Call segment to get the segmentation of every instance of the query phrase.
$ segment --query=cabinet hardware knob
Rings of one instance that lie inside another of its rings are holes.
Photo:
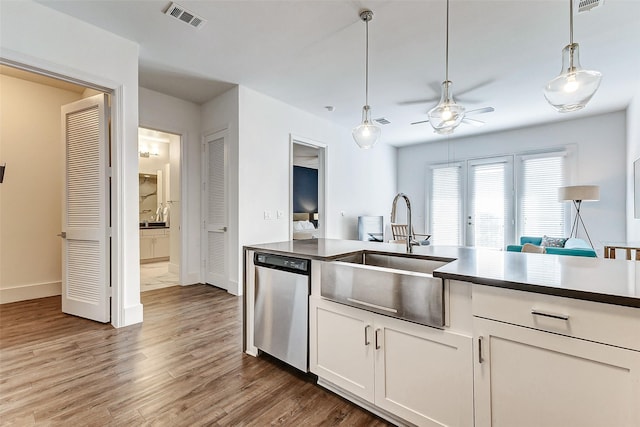
[[[66,232],[62,232],[58,234],[57,235],[57,236],[62,238],[65,239],[66,239]]]
[[[538,310],[537,309],[533,309],[532,308],[531,313],[533,315],[552,318],[562,320],[568,321],[570,317],[569,315],[552,313]]]

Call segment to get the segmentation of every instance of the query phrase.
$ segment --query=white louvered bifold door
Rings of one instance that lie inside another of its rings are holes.
[[[205,170],[204,201],[205,205],[204,214],[205,244],[204,250],[205,254],[205,282],[228,290],[227,267],[227,196],[226,192],[227,170],[227,151],[225,133],[216,133],[205,140]]]
[[[64,145],[65,178],[63,196],[62,229],[62,312],[102,322],[110,322],[110,272],[108,182],[108,173],[109,125],[106,95],[101,94],[62,106],[62,134]]]

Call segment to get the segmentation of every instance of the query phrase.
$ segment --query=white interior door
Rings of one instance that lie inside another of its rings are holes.
[[[206,137],[204,147],[204,183],[203,188],[204,226],[203,247],[205,270],[205,282],[228,290],[227,255],[228,251],[227,224],[227,152],[228,154],[226,132],[219,132]]]
[[[62,229],[62,312],[102,322],[110,322],[110,255],[109,186],[109,117],[107,95],[101,94],[63,106],[61,110],[62,120],[62,136],[64,143],[65,178],[63,196]]]

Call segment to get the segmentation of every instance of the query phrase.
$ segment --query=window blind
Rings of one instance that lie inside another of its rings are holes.
[[[460,218],[461,220],[462,198],[461,169],[459,165],[452,166],[434,167],[431,170],[432,177],[431,182],[431,192],[430,231],[432,235],[432,243],[438,245],[461,245],[461,241]]]
[[[519,211],[519,222],[521,226],[521,235],[528,236],[541,236],[546,235],[556,237],[564,237],[566,204],[557,200],[558,187],[564,186],[565,179],[564,174],[564,155],[554,155],[554,156],[525,158],[522,159],[522,174],[521,193]]]

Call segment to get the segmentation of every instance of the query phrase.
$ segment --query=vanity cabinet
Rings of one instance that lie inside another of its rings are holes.
[[[140,229],[140,258],[141,262],[151,262],[169,259],[170,251],[170,236],[169,238],[170,229],[166,228],[160,229]]]
[[[385,411],[417,425],[426,426],[473,426],[473,382],[472,341],[471,337],[448,331],[407,322],[321,299],[311,298],[311,369],[322,381],[327,382]]]
[[[640,309],[490,287],[473,285],[474,349],[475,425],[479,427],[494,426],[636,426],[640,424]]]

